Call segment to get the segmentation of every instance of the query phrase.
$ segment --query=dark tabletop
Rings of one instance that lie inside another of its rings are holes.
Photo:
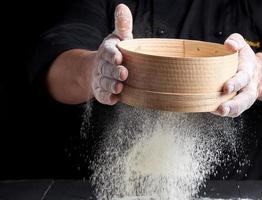
[[[91,188],[88,182],[83,181],[79,180],[19,180],[15,181],[0,181],[0,200],[82,200],[95,199],[92,195]],[[200,192],[200,197],[205,197],[217,199],[236,199],[241,198],[258,199],[262,199],[262,181],[213,181],[207,183],[207,187]]]

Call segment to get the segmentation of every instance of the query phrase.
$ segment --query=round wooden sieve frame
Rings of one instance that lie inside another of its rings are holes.
[[[230,99],[235,95],[225,95],[221,93],[224,83],[228,80],[236,73],[238,64],[238,53],[226,49],[224,45],[214,43],[191,40],[171,39],[163,39],[152,38],[148,39],[137,39],[122,41],[117,45],[123,56],[123,65],[128,68],[129,75],[123,91],[120,96],[120,101],[126,104],[133,106],[160,110],[180,112],[206,112],[215,111],[221,103]]]

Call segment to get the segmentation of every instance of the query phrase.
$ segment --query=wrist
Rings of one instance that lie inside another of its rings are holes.
[[[79,55],[79,73],[77,82],[79,88],[82,88],[83,100],[86,101],[90,100],[91,99],[94,97],[93,91],[91,86],[93,75],[93,70],[95,69],[97,61],[97,51],[93,51],[81,50],[80,54]]]
[[[68,104],[80,104],[90,100],[93,97],[91,87],[91,78],[95,60],[96,52],[92,52],[87,50],[81,49],[73,49],[62,53],[56,58],[50,67],[47,73],[46,80],[46,84],[50,95],[57,101],[61,103]]]

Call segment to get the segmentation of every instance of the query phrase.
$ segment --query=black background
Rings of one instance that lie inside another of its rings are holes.
[[[71,166],[64,157],[65,147],[69,134],[79,129],[81,121],[81,113],[74,107],[58,104],[46,95],[35,90],[32,83],[33,73],[32,59],[40,34],[52,27],[63,15],[66,9],[67,1],[59,0],[54,1],[46,0],[30,2],[13,1],[0,7],[7,13],[2,15],[2,25],[3,29],[2,42],[2,58],[0,74],[0,179],[41,178],[59,178],[76,177],[76,174],[69,173],[67,168]]]

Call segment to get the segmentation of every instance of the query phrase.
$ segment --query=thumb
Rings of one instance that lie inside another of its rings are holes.
[[[134,38],[133,37],[132,31],[133,27],[133,23],[132,14],[130,10],[127,6],[123,4],[120,4],[116,7],[115,12],[115,29],[114,34],[118,36],[121,40],[130,39]]]
[[[229,49],[235,51],[239,51],[239,56],[242,57],[244,55],[248,55],[250,56],[255,53],[253,51],[251,48],[247,43],[243,37],[243,36],[237,33],[233,33],[235,34],[232,34],[227,38],[225,42],[225,46]]]

